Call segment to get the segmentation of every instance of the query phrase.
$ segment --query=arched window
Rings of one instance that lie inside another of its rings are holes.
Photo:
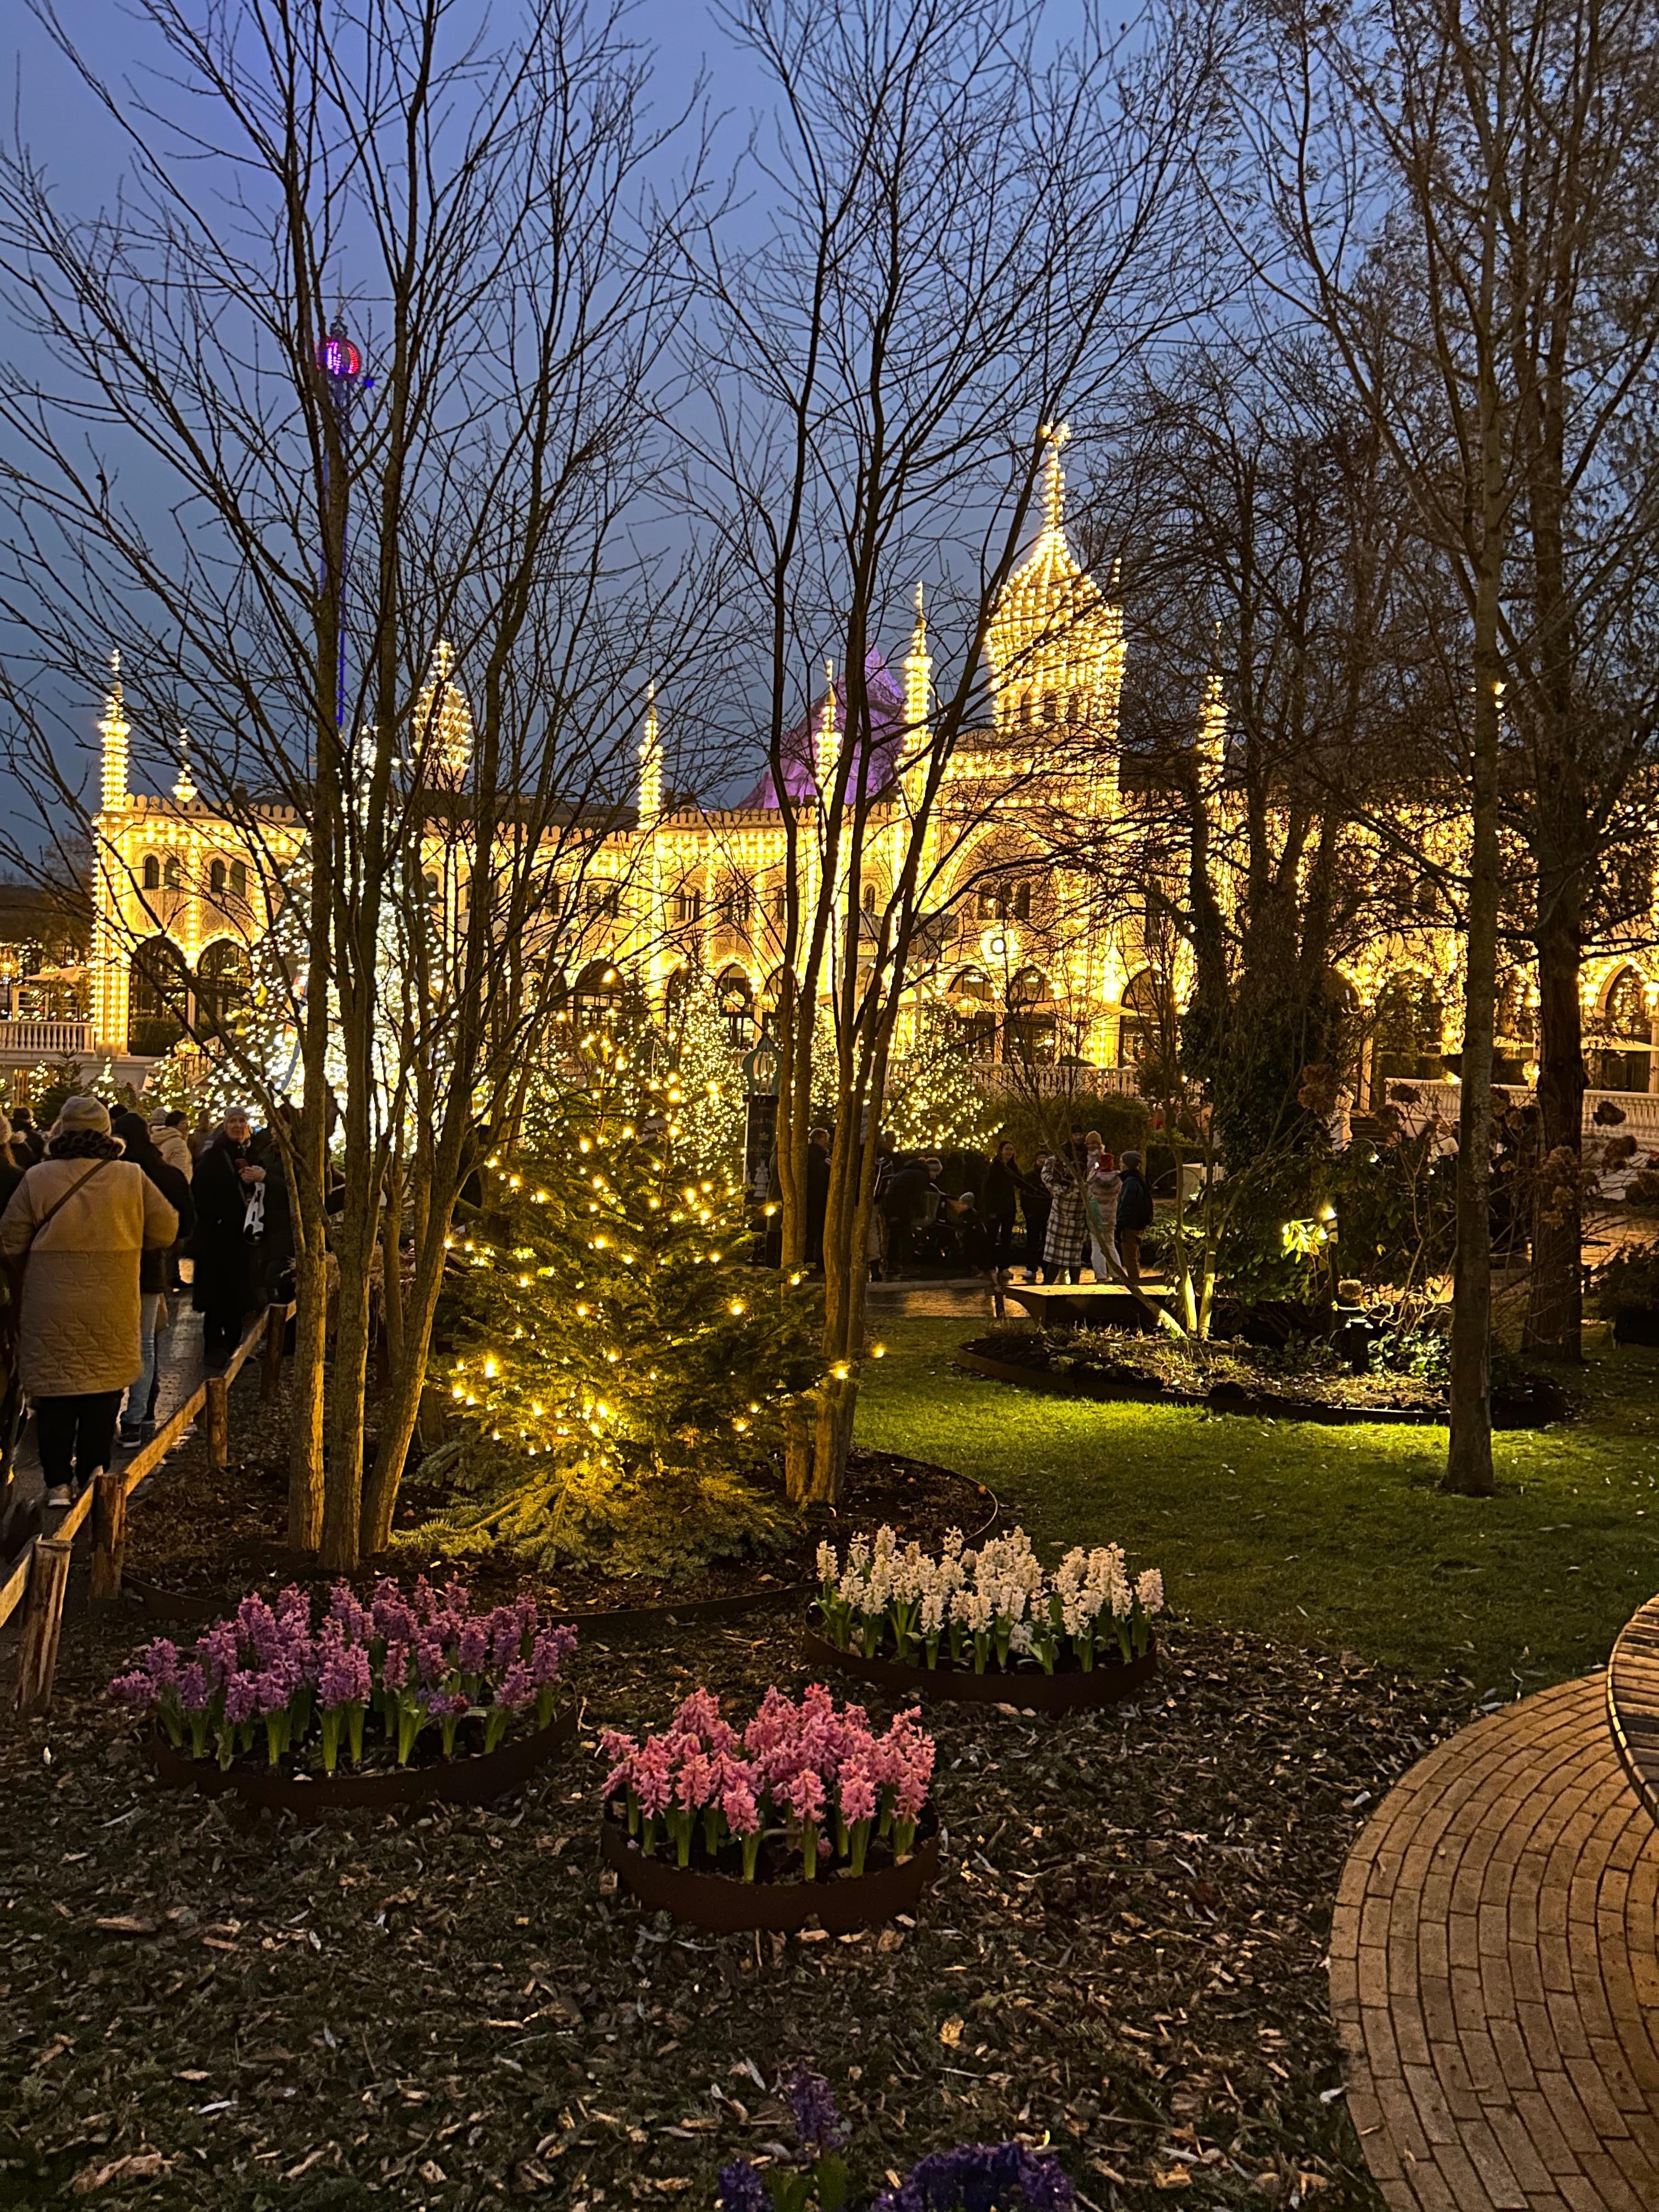
[[[1166,1030],[1166,1006],[1152,969],[1145,969],[1132,980],[1122,994],[1117,1043],[1117,1065],[1123,1067],[1140,1066],[1162,1042]]]
[[[1651,1023],[1644,981],[1634,967],[1626,966],[1614,975],[1605,994],[1600,1015],[1589,1026],[1595,1042],[1588,1055],[1592,1086],[1601,1089],[1645,1092],[1649,1088],[1651,1072]]]
[[[731,967],[722,972],[716,984],[717,1006],[726,1021],[731,1042],[735,1048],[746,1048],[751,1039],[753,1025],[752,988],[747,973],[740,968]]]
[[[228,873],[226,864],[222,859],[214,859],[210,866],[210,892],[216,897],[222,897],[227,890]]]
[[[199,1023],[210,1030],[222,1026],[246,1000],[251,979],[247,950],[235,939],[221,939],[206,946],[198,963],[197,995]]]
[[[1510,972],[1502,985],[1496,1011],[1493,1080],[1499,1085],[1522,1085],[1527,1081],[1527,1065],[1533,1055],[1535,1036],[1535,1014],[1528,975],[1518,969]]]
[[[1027,966],[1016,971],[1008,986],[1008,1012],[1005,1026],[1005,1058],[1030,1065],[1048,1065],[1054,1058],[1055,1023],[1048,978],[1036,967]]]
[[[232,897],[239,902],[246,903],[247,894],[247,866],[242,860],[234,860],[230,863],[229,876],[229,886]]]
[[[169,856],[166,860],[163,871],[163,886],[168,890],[179,890],[181,887],[181,876],[180,863],[177,856]]]
[[[949,995],[955,1009],[958,1036],[965,1051],[975,1060],[989,1060],[994,1056],[997,1021],[992,983],[983,969],[973,966],[958,971],[951,981]]]
[[[873,915],[876,910],[877,900],[877,889],[873,882],[866,882],[863,887],[861,897],[862,910],[867,915]]]
[[[161,866],[159,857],[154,854],[147,854],[143,861],[143,888],[147,891],[159,890],[161,886]]]

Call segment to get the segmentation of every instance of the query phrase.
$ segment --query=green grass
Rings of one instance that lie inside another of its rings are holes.
[[[1471,1680],[1480,1692],[1534,1688],[1603,1662],[1620,1626],[1659,1586],[1659,1353],[1598,1347],[1580,1379],[1589,1409],[1577,1423],[1498,1437],[1498,1496],[1474,1501],[1440,1494],[1444,1429],[1294,1424],[1167,1408],[1071,1401],[955,1372],[953,1351],[976,1330],[968,1320],[918,1319],[883,1323],[887,1357],[866,1370],[857,1431],[863,1443],[948,1465],[994,1487],[1041,1546],[1123,1542],[1133,1565],[1160,1565],[1173,1607],[1197,1619],[1359,1654],[1423,1674],[1447,1670]]]

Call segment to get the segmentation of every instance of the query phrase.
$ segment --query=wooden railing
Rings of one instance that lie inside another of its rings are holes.
[[[23,1607],[15,1707],[20,1713],[41,1713],[49,1707],[55,1675],[63,1612],[75,1539],[90,1519],[93,1531],[92,1599],[112,1601],[120,1591],[125,1561],[126,1500],[182,1440],[198,1416],[204,1415],[210,1464],[222,1468],[228,1462],[228,1386],[252,1356],[262,1352],[262,1399],[272,1395],[278,1379],[286,1325],[294,1306],[271,1306],[251,1326],[222,1371],[206,1376],[132,1458],[118,1468],[99,1474],[75,1501],[52,1534],[33,1538],[0,1589],[0,1628]]]

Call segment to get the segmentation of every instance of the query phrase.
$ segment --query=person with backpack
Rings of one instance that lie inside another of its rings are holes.
[[[64,1506],[112,1458],[120,1396],[142,1370],[140,1267],[144,1252],[163,1253],[178,1234],[178,1214],[140,1166],[125,1159],[106,1107],[94,1097],[66,1099],[51,1133],[47,1158],[27,1169],[0,1218],[0,1252],[13,1263],[15,1294],[21,1290],[16,1320],[17,1369],[22,1388],[32,1402],[48,1505]]]
[[[1139,1258],[1143,1235],[1154,1218],[1153,1201],[1144,1175],[1142,1154],[1131,1149],[1122,1154],[1121,1184],[1116,1214],[1117,1244],[1125,1278],[1132,1285],[1139,1284]]]

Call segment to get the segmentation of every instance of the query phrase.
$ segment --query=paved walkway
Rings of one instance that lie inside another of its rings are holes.
[[[189,1288],[170,1300],[173,1320],[160,1336],[158,1352],[161,1371],[156,1416],[159,1425],[197,1389],[204,1372],[202,1317],[191,1309]],[[19,1441],[15,1460],[15,1478],[20,1495],[27,1498],[42,1494],[41,1474],[33,1420],[27,1423]],[[117,1442],[117,1465],[131,1455]]]
[[[1468,1729],[1420,1761],[1387,1797],[1347,1860],[1334,1919],[1330,1964],[1333,2009],[1347,2060],[1349,2109],[1390,2212],[1650,2212],[1659,2206],[1659,1826],[1625,1774],[1607,1720],[1605,1683],[1599,1674],[1533,1696]]]

